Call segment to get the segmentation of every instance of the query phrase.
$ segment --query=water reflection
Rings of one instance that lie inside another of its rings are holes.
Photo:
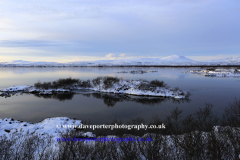
[[[35,94],[33,95],[39,98],[50,99],[52,99],[62,101],[68,100],[72,100],[72,98],[73,98],[75,93],[61,93],[63,94],[59,94],[45,95]]]
[[[155,97],[135,96],[123,94],[104,93],[97,92],[87,93],[75,93],[71,92],[73,93],[64,93],[60,94],[44,95],[35,94],[33,95],[39,98],[50,99],[58,100],[59,101],[72,100],[75,94],[79,94],[89,98],[92,97],[94,98],[103,100],[104,104],[105,104],[109,107],[113,107],[119,102],[125,102],[123,101],[130,102],[134,102],[139,103],[145,105],[152,105],[161,104],[162,102],[171,101],[174,103],[178,103],[179,104],[184,103],[188,103],[191,101],[188,97],[188,99],[176,99],[172,98],[156,97]]]

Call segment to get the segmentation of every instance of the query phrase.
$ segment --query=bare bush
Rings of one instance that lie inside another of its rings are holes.
[[[103,80],[104,86],[104,88],[107,89],[112,87],[113,85],[114,84],[119,82],[121,80],[119,78],[115,77],[104,77],[104,82]]]
[[[93,151],[92,158],[97,159],[120,159],[120,154],[118,148],[118,144],[116,142],[112,141],[113,142],[109,142],[103,141],[105,142],[95,142],[94,150]],[[105,138],[103,137],[97,137],[100,138]]]
[[[205,147],[204,141],[204,137],[203,137],[201,132],[197,131],[194,132],[189,133],[182,135],[184,136],[174,136],[175,142],[175,146],[180,149],[178,150],[183,154],[180,156],[184,156],[181,158],[186,159],[199,159],[199,157],[205,157],[203,156],[204,152],[204,145]]]
[[[207,142],[205,148],[207,148],[205,155],[206,158],[211,159],[231,159],[233,158],[229,155],[232,155],[231,146],[228,142],[227,144],[228,139],[226,134],[222,134],[222,131],[215,132],[214,129],[211,132],[207,133],[207,139],[206,137]]]
[[[139,85],[138,84],[138,89],[144,91],[154,89],[154,87],[153,87],[146,81],[141,81]]]
[[[79,82],[79,79],[75,79],[70,77],[69,78],[63,79],[58,79],[56,82],[55,80],[55,84],[58,86],[56,87],[63,87],[71,85],[76,84]]]
[[[51,82],[44,82],[41,84],[41,88],[44,89],[48,89],[52,87]]]
[[[181,123],[181,114],[183,111],[184,110],[178,109],[178,107],[171,112],[171,117],[173,121],[172,125],[173,123],[173,128],[174,134],[179,134],[181,131],[181,125],[180,127]]]
[[[74,79],[70,77],[70,78],[63,79],[59,79],[55,81],[51,82],[42,82],[44,83],[39,82],[35,83],[34,86],[35,88],[39,89],[43,89],[56,88],[69,86],[75,84],[77,84],[79,81],[79,79]]]
[[[164,81],[160,81],[156,79],[157,80],[152,80],[150,83],[152,86],[156,88],[157,87],[166,87],[167,85],[167,83],[166,85]]]
[[[92,82],[94,86],[100,85],[100,83],[103,78],[104,77],[98,77],[94,79],[93,78]]]
[[[203,131],[211,131],[212,127],[218,123],[219,119],[216,115],[213,115],[212,108],[213,107],[212,104],[206,104],[205,108],[199,108],[199,110],[195,113],[194,114],[196,118],[196,126],[198,130]]]
[[[136,142],[134,143],[130,142],[126,143],[127,142],[122,142],[118,144],[120,145],[119,146],[121,150],[120,154],[121,152],[122,159],[126,159],[127,160],[127,159],[136,160],[140,159],[140,157],[137,144]],[[132,136],[132,138],[137,139],[137,137],[136,136]],[[125,135],[124,138],[128,138],[128,135]]]
[[[92,153],[93,149],[94,150],[93,146],[87,144],[83,141],[75,141],[67,140],[65,141],[60,141],[58,142],[59,146],[59,151],[57,156],[57,159],[65,160],[66,159],[91,159]],[[74,138],[80,136],[74,131],[70,131],[65,134],[61,134],[61,137],[68,138]]]
[[[87,81],[79,81],[78,84],[80,87],[86,88],[90,88],[91,87],[90,80],[85,80]]]
[[[0,137],[0,159],[5,160],[6,158],[6,160],[11,158],[12,156],[13,153],[14,155],[14,149],[13,147],[15,144],[14,140],[16,140],[16,137],[13,138],[15,139],[9,140],[11,139],[6,139],[8,138],[4,135]]]
[[[240,97],[239,99],[235,98],[235,99],[232,104],[231,102],[228,107],[225,108],[225,111],[223,115],[222,124],[224,126],[230,126],[234,127],[232,126],[239,127],[240,125]]]
[[[144,157],[146,159],[151,160],[160,159],[164,159],[171,158],[166,155],[168,152],[167,144],[165,142],[164,144],[164,139],[162,135],[160,134],[148,134],[143,137],[143,138],[147,139],[145,138],[151,137],[152,142],[146,141],[137,141],[138,147],[140,152]]]
[[[41,88],[42,84],[39,80],[38,82],[34,84],[34,87],[38,89]]]
[[[192,131],[196,130],[196,122],[197,124],[196,120],[192,114],[191,114],[187,116],[183,119],[182,123],[184,132],[186,133],[190,133]]]

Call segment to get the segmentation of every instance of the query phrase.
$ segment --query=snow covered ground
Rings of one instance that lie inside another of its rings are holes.
[[[39,159],[44,155],[42,154],[46,154],[50,152],[55,154],[59,152],[59,147],[58,138],[60,138],[64,135],[70,133],[71,131],[75,131],[75,129],[67,126],[71,126],[75,125],[78,126],[81,124],[81,120],[70,119],[67,117],[57,117],[53,118],[48,118],[44,120],[34,124],[32,123],[15,120],[11,118],[0,119],[0,159],[16,159],[16,157],[23,157],[19,159],[29,159],[25,156],[27,155],[31,157],[30,159]],[[89,132],[78,132],[78,136],[85,137],[92,137],[96,136]],[[13,153],[14,152],[11,157],[9,153]]]
[[[185,98],[184,93],[178,90],[168,89],[163,87],[149,88],[145,90],[138,88],[142,85],[148,85],[149,83],[150,82],[138,80],[134,81],[126,81],[122,79],[118,82],[120,83],[115,83],[111,88],[107,88],[107,90],[104,86],[103,81],[98,85],[94,86],[92,89],[96,91],[106,92],[119,93],[129,94],[133,95],[150,96],[170,97],[179,98]]]
[[[174,66],[185,66],[214,65],[218,66],[225,65],[240,65],[240,57],[233,57],[224,59],[205,61],[195,61],[185,57],[183,56],[173,55],[168,57],[160,58],[136,58],[128,59],[112,60],[108,60],[86,61],[78,61],[63,63],[52,62],[36,61],[29,61],[17,60],[10,62],[2,62],[0,63],[0,67],[64,67],[75,67],[86,66],[84,67],[91,66],[155,66],[159,65]]]
[[[59,133],[63,133],[67,131],[67,128],[64,128],[63,125],[77,125],[77,126],[81,124],[81,120],[76,120],[70,119],[66,117],[57,117],[53,118],[48,118],[43,120],[43,121],[36,123],[35,124],[21,121],[15,120],[11,118],[0,119],[0,136],[6,135],[7,138],[10,138],[13,133],[15,136],[25,134],[28,132],[30,133],[28,134],[32,134],[34,133],[40,135],[51,135],[55,138],[59,137]],[[58,127],[55,126],[58,125]],[[1,140],[1,136],[0,138]]]
[[[240,69],[207,69],[205,70],[191,70],[190,73],[196,74],[200,74],[205,76],[208,77],[240,77]],[[184,73],[186,73],[185,71]]]

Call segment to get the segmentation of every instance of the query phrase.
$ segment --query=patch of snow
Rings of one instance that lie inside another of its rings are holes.
[[[208,70],[208,69],[206,70],[191,70],[190,73],[197,74],[195,73],[200,74],[201,74],[207,77],[240,77],[240,70],[238,69],[214,69]]]
[[[30,134],[35,133],[40,135],[44,135],[46,134],[54,136],[56,138],[58,138],[60,133],[66,132],[67,128],[64,128],[63,125],[77,125],[77,126],[81,124],[81,120],[76,120],[70,119],[67,117],[57,117],[53,118],[49,118],[45,119],[42,121],[34,124],[26,122],[15,120],[11,118],[0,119],[0,134],[1,136],[5,134],[8,138],[9,137],[14,133],[19,134],[26,134],[28,131]],[[57,127],[56,125],[60,126],[62,127]]]
[[[3,92],[11,91],[12,92],[23,91],[31,87],[32,86],[14,86],[10,87],[6,89],[0,90]]]

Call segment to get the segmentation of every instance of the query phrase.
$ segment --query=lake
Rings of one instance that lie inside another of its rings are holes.
[[[76,94],[68,94],[60,96],[39,96],[32,94],[17,94],[8,98],[0,97],[0,118],[11,118],[34,123],[49,117],[64,117],[75,118],[81,120],[90,120],[92,124],[104,124],[109,123],[116,118],[125,122],[131,119],[142,117],[147,121],[156,115],[163,119],[170,115],[171,111],[177,107],[183,110],[183,116],[195,112],[201,107],[205,107],[206,102],[213,104],[213,112],[221,116],[226,106],[236,98],[240,97],[240,78],[226,78],[206,77],[202,75],[187,73],[180,73],[183,71],[191,71],[193,68],[134,68],[135,67],[127,68],[118,67],[114,68],[106,68],[102,67],[98,68],[92,67],[73,67],[71,68],[0,68],[0,90],[11,86],[24,85],[32,85],[37,82],[52,81],[62,78],[66,78],[71,77],[85,80],[89,79],[91,80],[100,76],[112,76],[132,80],[144,79],[149,81],[157,79],[163,81],[168,84],[171,88],[178,87],[184,91],[190,91],[191,95],[189,101],[185,100],[181,101],[175,101],[171,98],[154,98],[134,96],[125,96],[95,92],[86,90],[81,90]],[[147,73],[143,74],[117,73],[118,72],[133,70],[153,70],[158,72]]]

